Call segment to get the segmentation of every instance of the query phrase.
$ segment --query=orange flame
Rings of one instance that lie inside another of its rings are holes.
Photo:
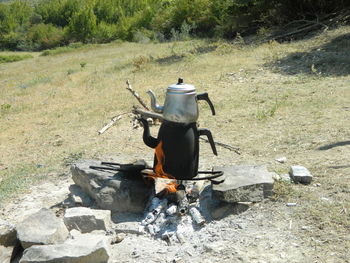
[[[163,166],[165,162],[165,156],[164,152],[162,148],[163,143],[161,140],[160,142],[155,149],[155,154],[157,159],[157,163],[155,169],[155,173],[152,175],[149,176],[154,179],[157,178],[173,179],[166,183],[165,190],[168,192],[172,193],[177,191],[177,187],[178,185],[176,182],[174,177],[164,171]]]

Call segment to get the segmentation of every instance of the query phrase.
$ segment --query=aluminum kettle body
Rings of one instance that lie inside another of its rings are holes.
[[[151,90],[147,92],[150,96],[151,100],[151,106],[153,110],[158,113],[162,113],[163,117],[166,121],[177,123],[182,123],[187,124],[196,122],[198,119],[198,100],[205,100],[209,105],[211,109],[213,115],[215,115],[215,110],[212,103],[209,98],[208,93],[196,94],[195,87],[191,85],[183,83],[183,79],[179,78],[178,83],[170,86],[167,89],[164,106],[157,105],[155,94]]]

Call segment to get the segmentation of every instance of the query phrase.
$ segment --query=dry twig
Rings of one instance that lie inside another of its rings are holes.
[[[128,87],[126,89],[130,91],[132,94],[139,102],[147,111],[151,111],[150,110],[142,99],[136,91],[132,88],[130,83],[128,79],[126,82],[126,83]]]
[[[213,142],[216,143],[214,144],[230,150],[235,152],[236,153],[240,155],[241,154],[239,150],[241,149],[239,147],[235,147],[230,145],[219,142],[215,142],[217,141]],[[209,143],[209,140],[205,138],[201,137],[199,137],[199,138],[208,143]]]
[[[99,135],[103,134],[106,130],[113,126],[117,121],[121,119],[123,115],[130,113],[128,112],[124,112],[124,113],[117,115],[110,119],[112,120],[101,129],[98,132]]]
[[[149,111],[146,111],[141,109],[134,106],[133,107],[132,113],[133,112],[135,114],[139,114],[143,117],[148,118],[152,118],[153,120],[158,119],[162,121],[163,121],[164,118],[163,117],[161,114]]]

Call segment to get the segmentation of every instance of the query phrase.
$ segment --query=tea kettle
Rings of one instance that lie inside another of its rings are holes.
[[[198,117],[198,107],[197,100],[205,100],[209,105],[211,109],[213,115],[215,115],[215,110],[213,105],[209,98],[208,93],[196,94],[196,90],[194,86],[189,84],[185,84],[182,78],[179,78],[177,84],[170,85],[167,89],[164,106],[157,105],[156,98],[154,92],[150,90],[147,92],[151,99],[151,104],[152,110],[163,115],[164,120],[177,123],[192,123],[197,121]]]

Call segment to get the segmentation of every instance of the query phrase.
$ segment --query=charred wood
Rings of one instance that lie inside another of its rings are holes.
[[[180,189],[180,190],[177,191],[176,194],[178,202],[177,214],[178,213],[180,215],[185,215],[187,213],[189,205],[188,199],[187,199],[185,190]]]
[[[144,220],[142,220],[141,225],[145,226],[150,224],[154,222],[158,217],[162,211],[167,206],[167,202],[168,202],[166,198],[163,198],[154,209],[147,214]]]

